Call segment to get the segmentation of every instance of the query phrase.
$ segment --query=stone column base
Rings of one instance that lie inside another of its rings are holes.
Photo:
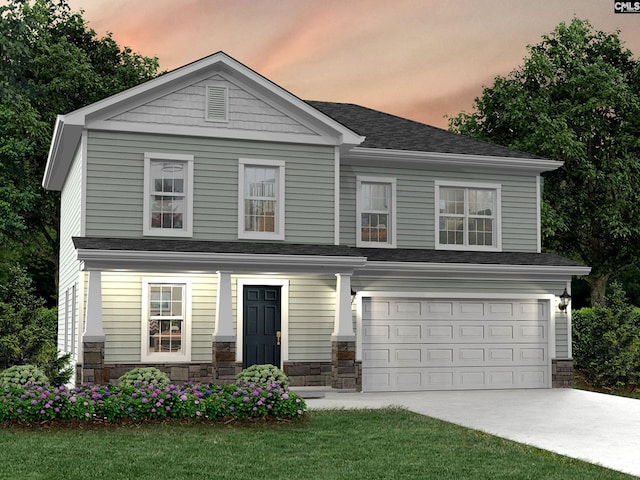
[[[331,387],[337,389],[354,389],[360,392],[362,387],[361,380],[361,362],[356,361],[356,341],[332,341],[332,368]]]
[[[552,388],[573,388],[574,383],[573,364],[573,359],[552,359]]]
[[[83,364],[76,370],[76,384],[90,383],[103,384],[109,383],[110,373],[110,368],[105,368],[104,361],[104,342],[83,342]]]
[[[236,361],[236,341],[212,341],[213,380],[219,384],[230,384],[235,383],[237,374],[242,370],[242,364]]]

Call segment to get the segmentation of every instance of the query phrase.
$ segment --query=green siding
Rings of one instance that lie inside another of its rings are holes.
[[[238,158],[285,160],[285,239],[290,242],[307,243],[334,243],[333,195],[334,147],[300,145],[187,137],[101,132],[90,132],[88,149],[90,161],[87,178],[87,236],[106,236],[142,237],[143,212],[144,152],[162,152],[194,155],[194,220],[193,239],[237,240],[238,189]]]
[[[79,292],[76,288],[76,311],[66,312],[66,291],[70,295],[68,305],[70,310],[73,305],[71,294],[73,285],[79,285],[79,263],[76,257],[76,252],[71,237],[81,235],[82,175],[82,161],[81,154],[82,150],[80,146],[75,155],[66,180],[61,193],[60,249],[59,256],[58,331],[58,349],[64,352],[71,350],[70,345],[71,337],[64,345],[65,317],[70,321],[74,316],[78,327],[80,317],[78,297]],[[75,338],[77,342],[79,335],[79,328],[76,326]]]
[[[355,192],[356,176],[360,175],[394,177],[397,179],[396,193],[397,197],[397,216],[396,223],[398,248],[435,248],[435,213],[434,197],[435,180],[443,180],[500,184],[502,188],[502,251],[523,252],[537,252],[537,212],[536,175],[522,176],[508,175],[448,172],[420,169],[343,165],[341,169],[341,205],[340,220],[341,243],[351,245],[356,244],[356,205]]]

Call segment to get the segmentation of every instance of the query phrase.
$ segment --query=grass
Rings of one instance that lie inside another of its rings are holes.
[[[304,420],[295,423],[230,425],[144,425],[133,427],[119,427],[64,429],[46,429],[0,428],[0,479],[182,479],[254,479],[258,478],[297,479],[521,479],[623,479],[632,477],[583,462],[505,440],[399,409],[310,411]]]

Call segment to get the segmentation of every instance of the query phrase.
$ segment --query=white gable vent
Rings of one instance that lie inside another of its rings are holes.
[[[223,86],[216,86],[210,85],[206,87],[206,120],[211,121],[228,121],[228,88]]]

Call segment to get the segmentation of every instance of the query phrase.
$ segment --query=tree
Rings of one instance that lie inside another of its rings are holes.
[[[66,0],[10,0],[0,7],[0,252],[13,252],[11,259],[27,265],[32,276],[46,278],[46,288],[38,287],[38,292],[54,293],[57,279],[57,265],[59,218],[59,195],[44,190],[41,185],[56,114],[64,114],[155,77],[158,69],[158,58],[149,58],[134,53],[127,47],[121,49],[109,34],[98,39],[95,31],[88,28],[81,13],[71,12]],[[10,264],[0,262],[0,280],[8,281]]]
[[[558,170],[544,174],[544,198],[542,208],[542,230],[545,249],[576,259],[592,267],[592,272],[586,279],[590,286],[592,303],[597,305],[603,301],[606,285],[612,276],[638,263],[640,248],[640,124],[640,64],[621,43],[618,34],[595,31],[587,20],[574,19],[569,26],[562,22],[551,34],[542,36],[541,43],[528,47],[529,55],[522,66],[506,77],[496,77],[493,86],[484,88],[481,96],[475,99],[473,113],[462,113],[448,122],[451,130],[539,156],[563,161],[564,165]]]
[[[640,310],[630,306],[620,283],[614,280],[611,286],[611,290],[605,297],[605,301],[594,308],[586,308],[575,311],[573,316],[574,346],[573,352],[575,367],[591,385],[601,388],[615,389],[628,387],[637,388],[640,380]]]

